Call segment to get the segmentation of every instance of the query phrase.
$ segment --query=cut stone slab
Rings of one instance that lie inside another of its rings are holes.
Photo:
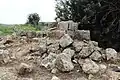
[[[78,30],[76,31],[75,32],[75,37],[73,38],[80,40],[80,41],[87,40],[89,41],[90,39],[90,31],[88,30]]]
[[[73,42],[72,38],[67,34],[65,34],[60,40],[60,46],[64,48],[72,44]]]
[[[65,31],[69,30],[74,31],[78,29],[78,23],[76,23],[72,21],[62,21],[58,23],[58,29],[61,30],[67,30]]]
[[[65,31],[57,30],[52,30],[54,31],[50,31],[48,34],[48,37],[56,39],[60,39],[65,33]]]

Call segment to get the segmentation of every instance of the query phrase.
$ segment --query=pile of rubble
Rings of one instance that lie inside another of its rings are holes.
[[[113,49],[111,48],[104,49],[99,47],[98,44],[98,42],[92,41],[90,39],[90,31],[86,30],[77,30],[77,24],[71,21],[67,21],[69,22],[60,22],[56,28],[49,29],[49,30],[44,33],[39,33],[40,36],[38,38],[38,33],[31,32],[27,33],[22,33],[18,35],[22,37],[19,37],[20,41],[26,42],[33,41],[37,43],[37,45],[36,46],[32,46],[32,48],[27,49],[23,56],[13,57],[11,57],[10,51],[6,50],[6,46],[10,47],[9,46],[8,44],[13,42],[13,39],[7,39],[1,42],[0,51],[0,60],[1,64],[5,64],[11,62],[12,59],[13,61],[13,58],[17,60],[18,58],[19,57],[27,56],[27,58],[31,58],[27,60],[30,60],[33,55],[37,55],[37,57],[41,57],[41,60],[39,65],[44,67],[51,72],[51,73],[56,74],[60,72],[68,73],[74,71],[76,66],[81,68],[75,70],[79,73],[82,73],[87,75],[87,77],[82,77],[75,79],[78,80],[116,80],[120,79],[119,74],[120,76],[120,73],[118,73],[120,70],[118,65],[113,64],[111,63],[116,63],[119,59],[118,53]],[[24,63],[20,63],[17,68],[16,70],[19,75],[24,75],[32,72],[33,70],[34,72],[34,67],[31,65]],[[60,78],[53,76],[51,80],[60,80]],[[34,80],[30,78],[31,79],[24,79],[27,80]],[[20,50],[19,48],[18,52]]]
[[[99,47],[97,42],[93,41],[90,40],[90,31],[82,30],[77,30],[77,26],[76,23],[74,23],[70,21],[71,22],[60,22],[58,26],[57,30],[52,30],[51,32],[52,36],[51,35],[48,41],[46,39],[46,43],[44,43],[44,47],[43,49],[43,44],[40,46],[42,46],[41,49],[42,55],[44,50],[45,53],[43,54],[48,54],[48,56],[43,58],[42,62],[41,60],[41,65],[50,70],[52,74],[53,73],[55,74],[60,71],[61,72],[69,72],[73,70],[74,70],[76,64],[79,64],[83,72],[89,75],[88,79],[91,80],[93,80],[94,75],[99,74],[101,75],[101,78],[99,77],[102,80],[117,80],[119,77],[114,76],[110,77],[111,76],[109,73],[109,76],[105,73],[109,72],[109,68],[107,68],[111,66],[106,63],[107,62],[113,62],[113,63],[118,60],[118,54],[115,50],[111,48],[103,49]],[[116,66],[117,68],[114,68],[117,70],[118,69],[118,66]],[[96,78],[94,80],[96,80],[98,78],[98,77]],[[82,79],[77,79],[80,80],[84,80]],[[54,37],[54,40],[51,40],[53,39]],[[80,71],[78,70],[77,70],[78,72]],[[114,78],[116,79],[111,79]],[[50,38],[52,37],[52,39]],[[117,75],[119,75],[118,73]],[[92,74],[92,78],[91,76]],[[104,79],[105,78],[107,79]]]

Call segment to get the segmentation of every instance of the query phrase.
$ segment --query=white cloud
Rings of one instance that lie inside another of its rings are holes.
[[[13,24],[18,24],[25,23],[27,18],[27,15],[31,13],[34,13],[35,12],[39,14],[41,18],[41,21],[46,21],[46,22],[50,21],[54,21],[55,15],[56,17],[55,13],[55,9],[54,11],[55,7],[55,3],[54,2],[56,1],[52,0],[0,0],[0,23]]]

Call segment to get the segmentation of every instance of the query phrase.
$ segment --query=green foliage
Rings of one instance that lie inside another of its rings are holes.
[[[101,0],[101,6],[102,6],[99,12],[97,13],[96,17],[96,21],[97,27],[96,25],[97,29],[101,30],[100,31],[100,36],[99,38],[102,43],[104,43],[101,45],[108,47],[112,47],[116,49],[118,51],[120,51],[120,4],[119,0]]]
[[[57,17],[62,19],[63,20],[72,20],[76,22],[80,22],[79,28],[80,27],[82,29],[87,29],[91,30],[91,35],[93,40],[97,40],[100,44],[101,46],[107,48],[105,47],[110,47],[114,48],[118,51],[120,51],[120,1],[118,0],[56,0],[56,13]]]
[[[37,28],[38,26],[38,24],[40,19],[39,14],[35,13],[31,13],[33,14],[29,14],[28,17],[27,24],[30,24]]]
[[[37,29],[36,28],[32,26],[27,24],[22,24],[24,25],[17,25],[13,26],[14,31],[37,31]]]
[[[95,0],[56,0],[56,13],[57,17],[62,19],[63,20],[72,20],[76,22],[78,22],[82,21],[83,17],[84,19],[86,15],[87,16],[88,20],[90,16],[94,16],[95,13],[99,10],[100,6],[100,5],[99,1]]]

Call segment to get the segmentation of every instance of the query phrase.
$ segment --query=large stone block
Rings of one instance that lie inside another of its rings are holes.
[[[82,41],[83,40],[90,40],[90,31],[88,30],[78,30],[76,31],[75,32],[75,37],[74,38]]]
[[[60,46],[64,48],[72,44],[73,43],[73,39],[67,34],[65,34],[60,40]]]
[[[68,72],[74,69],[74,66],[71,61],[72,56],[71,58],[70,54],[64,53],[62,53],[57,56],[55,64],[56,64],[56,68],[61,71],[64,72]]]
[[[52,31],[51,31],[48,33],[48,37],[52,38],[59,39],[65,34],[65,31],[58,30],[54,30]]]
[[[72,21],[61,21],[63,22],[59,22],[58,25],[58,29],[63,30],[69,30],[74,31],[78,29],[78,24]]]
[[[85,59],[85,61],[82,66],[83,71],[88,74],[97,74],[95,73],[99,72],[99,66],[93,61],[89,59]]]

